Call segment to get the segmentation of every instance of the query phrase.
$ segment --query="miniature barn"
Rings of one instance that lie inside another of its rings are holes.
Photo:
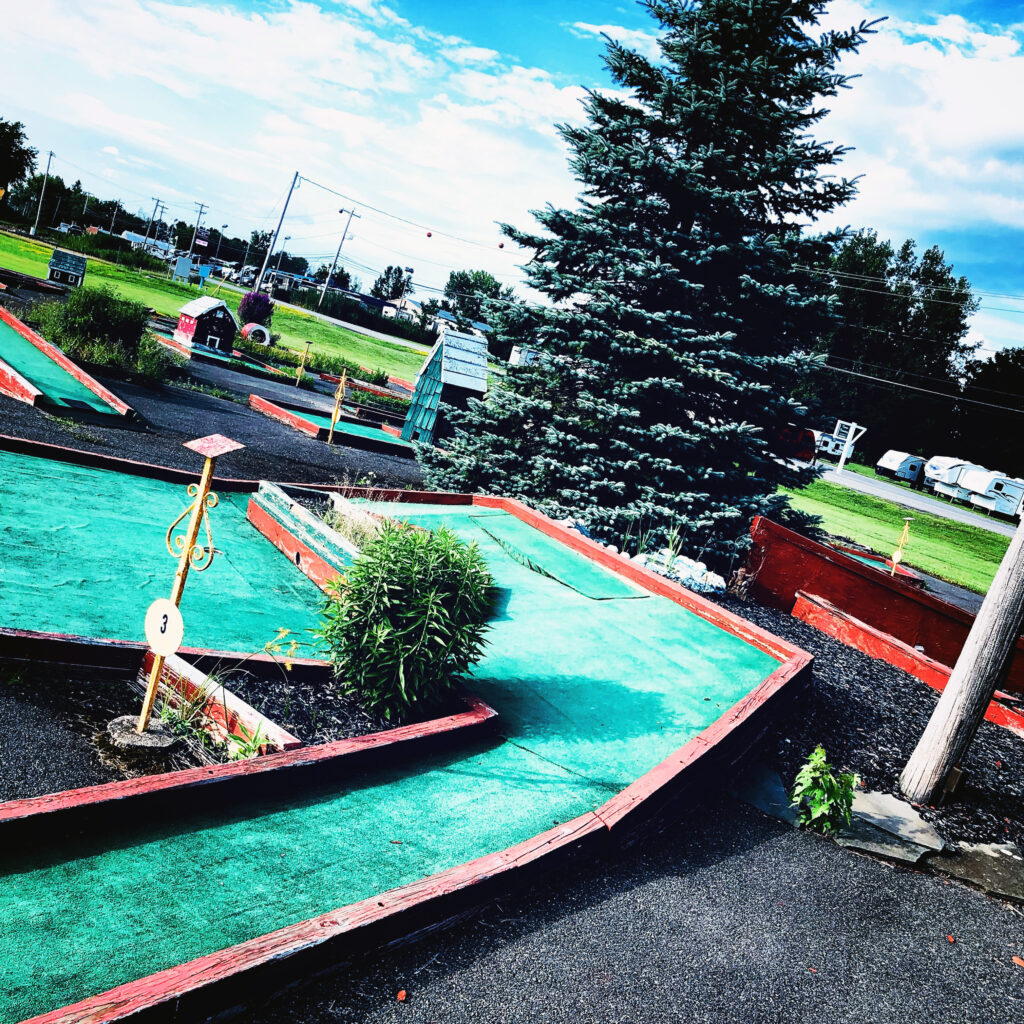
[[[200,346],[228,354],[232,352],[235,337],[239,329],[237,321],[224,301],[207,295],[191,301],[179,309],[179,320],[173,335],[174,340],[189,347]]]
[[[485,337],[445,329],[431,350],[417,378],[415,391],[401,434],[403,440],[431,443],[450,434],[450,428],[438,410],[443,403],[458,408],[465,408],[469,398],[482,396],[487,386],[487,341]]]
[[[83,283],[86,271],[87,261],[85,256],[59,249],[54,249],[48,265],[48,280],[73,287],[78,287]]]

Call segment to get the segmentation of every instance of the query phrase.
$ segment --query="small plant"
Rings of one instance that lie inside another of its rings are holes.
[[[240,734],[232,733],[228,738],[235,743],[235,749],[231,755],[231,760],[239,760],[250,759],[258,755],[265,741],[262,735],[262,725],[258,723],[255,730],[251,731],[243,724],[239,722],[238,727]]]
[[[255,323],[269,327],[274,309],[274,303],[269,296],[261,292],[247,292],[240,301],[238,309],[238,316],[243,326],[249,323]]]
[[[347,577],[336,580],[323,608],[324,618],[319,636],[327,645],[342,692],[358,701],[365,710],[382,714],[387,720],[401,720],[415,704],[435,704],[482,654],[492,599],[493,581],[475,544],[467,545],[444,527],[430,533],[387,520],[352,565]]]
[[[797,774],[790,802],[796,807],[800,824],[824,835],[829,835],[842,825],[848,825],[851,817],[854,790],[861,780],[854,773],[842,773],[836,776],[827,760],[824,748],[819,744]]]

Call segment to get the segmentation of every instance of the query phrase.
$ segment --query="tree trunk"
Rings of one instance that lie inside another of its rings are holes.
[[[940,700],[900,778],[900,786],[907,798],[916,803],[933,803],[950,771],[964,756],[996,690],[1005,678],[1024,620],[1024,525],[1018,527],[974,623]]]

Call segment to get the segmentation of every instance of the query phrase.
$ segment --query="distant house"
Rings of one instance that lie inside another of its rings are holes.
[[[144,249],[162,256],[168,256],[173,252],[173,247],[170,242],[160,241],[154,237],[149,238],[136,232],[125,230],[119,236],[129,242],[133,250]]]
[[[173,335],[173,340],[190,347],[199,346],[230,354],[233,348],[235,336],[239,328],[236,319],[224,301],[209,295],[191,301],[180,308],[178,323]]]
[[[417,378],[415,389],[402,431],[402,438],[408,441],[419,441],[430,444],[449,435],[451,430],[440,408],[443,405],[461,409],[466,408],[469,398],[478,397],[487,390],[487,338],[445,329],[440,336],[428,355]]]
[[[77,287],[83,283],[86,271],[87,261],[86,256],[58,249],[54,249],[49,262],[48,271],[48,280],[60,284]]]

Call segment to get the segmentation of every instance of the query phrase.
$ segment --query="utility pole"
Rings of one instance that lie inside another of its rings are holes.
[[[191,258],[195,242],[204,210],[208,208],[205,203],[194,203],[192,204],[198,208],[198,212],[191,242],[188,254],[189,260]]]
[[[112,235],[114,231],[114,229],[116,218],[119,208],[119,200],[115,200],[115,206],[113,211],[109,233]]]
[[[161,204],[159,197],[150,197],[154,199],[154,208],[148,223],[144,241],[144,249],[148,249],[149,234],[155,220],[158,208]]]
[[[361,217],[352,210],[348,210],[348,217],[335,256],[319,297],[317,308],[319,310],[321,306],[328,286],[332,278],[339,259],[342,246],[346,238],[353,217],[359,218]],[[347,212],[343,209],[339,209],[340,214]]]
[[[900,777],[900,788],[911,802],[930,804],[941,794],[951,773],[963,759],[994,695],[1006,676],[1024,620],[1024,525],[1018,527],[976,618],[952,673],[924,732]]]
[[[37,214],[33,228],[31,230],[31,235],[36,236],[42,209],[51,161],[54,155],[52,151],[49,151],[46,169],[44,173],[44,180],[42,184],[41,192],[37,209]]]
[[[278,224],[260,270],[253,287],[253,291],[260,291],[267,268],[285,218],[291,197],[300,179],[299,171],[295,171]]]
[[[223,237],[223,232],[227,230],[228,224],[223,224],[218,235],[218,240],[214,259],[219,259],[219,252],[221,244]]]

